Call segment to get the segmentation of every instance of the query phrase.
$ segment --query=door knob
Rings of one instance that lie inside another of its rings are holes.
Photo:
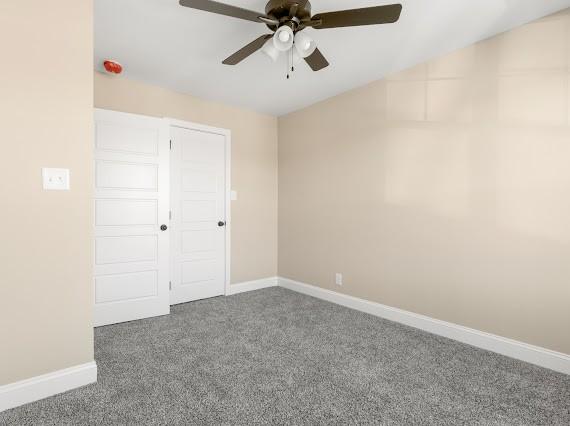
[[[163,226],[162,224],[160,228],[161,230],[162,231],[166,231],[168,229],[167,225],[163,224]]]
[[[218,224],[219,227],[221,227],[225,226],[226,223],[223,221],[219,221]]]

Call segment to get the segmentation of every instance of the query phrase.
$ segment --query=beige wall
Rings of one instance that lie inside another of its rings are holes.
[[[557,350],[570,354],[570,198],[569,57],[568,14],[559,14],[279,119],[280,275]],[[0,69],[0,139],[2,146],[0,261],[2,268],[0,296],[0,385],[93,360],[91,251],[92,243],[92,1],[56,0],[45,4],[36,2],[3,2],[0,8],[0,49],[5,60],[19,65]],[[233,203],[232,281],[236,283],[277,274],[277,122],[275,118],[202,100],[122,78],[95,75],[95,105],[102,108],[188,120],[233,130],[232,185],[239,193],[239,200]],[[71,168],[71,192],[46,192],[41,189],[41,166]],[[333,286],[335,271],[344,273],[344,287]]]
[[[279,272],[282,276],[570,354],[570,174],[569,77],[569,13],[563,13],[526,26],[289,115],[279,119]],[[344,287],[334,286],[334,272],[344,273]]]
[[[91,233],[92,104],[92,51],[92,1],[55,0],[50,2],[2,1],[0,5],[0,51],[2,55],[0,73],[0,173],[2,177],[0,185],[0,272],[0,385],[93,361]],[[41,167],[68,167],[71,171],[71,192],[42,191]]]
[[[229,129],[232,133],[232,188],[238,192],[238,200],[232,202],[232,220],[231,281],[235,283],[276,276],[277,270],[277,118],[246,110],[206,101],[190,96],[124,78],[117,78],[95,73],[95,107],[153,116],[174,118]]]

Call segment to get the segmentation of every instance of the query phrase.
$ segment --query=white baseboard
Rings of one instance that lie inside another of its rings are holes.
[[[50,373],[6,385],[0,386],[0,412],[12,408],[49,397],[64,392],[93,383],[97,382],[97,367],[95,361]]]
[[[231,285],[229,295],[271,287],[278,285],[288,289],[373,315],[403,324],[487,350],[570,375],[570,355],[565,354],[447,322],[332,291],[285,278],[273,277]],[[93,361],[88,363],[35,377],[6,385],[0,386],[0,412],[96,382],[97,378],[97,364]]]
[[[230,285],[229,294],[227,295],[232,295],[261,289],[270,287],[274,287],[278,285],[278,277],[271,277],[247,282],[235,284]]]
[[[416,328],[477,347],[570,375],[570,355],[565,354],[466,327],[417,314],[407,311],[339,293],[285,278],[279,278],[279,285],[285,288],[357,310]]]

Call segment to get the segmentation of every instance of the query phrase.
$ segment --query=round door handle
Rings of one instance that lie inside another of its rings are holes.
[[[168,229],[167,225],[163,224],[163,226],[162,224],[160,228],[161,230],[162,231],[166,231]]]
[[[218,224],[219,227],[222,227],[226,225],[227,224],[223,221],[219,221]]]

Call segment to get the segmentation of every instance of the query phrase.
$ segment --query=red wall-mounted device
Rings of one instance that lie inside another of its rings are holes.
[[[115,74],[118,75],[122,73],[123,69],[122,65],[119,63],[115,61],[111,60],[105,60],[103,64],[106,71],[111,74]]]

